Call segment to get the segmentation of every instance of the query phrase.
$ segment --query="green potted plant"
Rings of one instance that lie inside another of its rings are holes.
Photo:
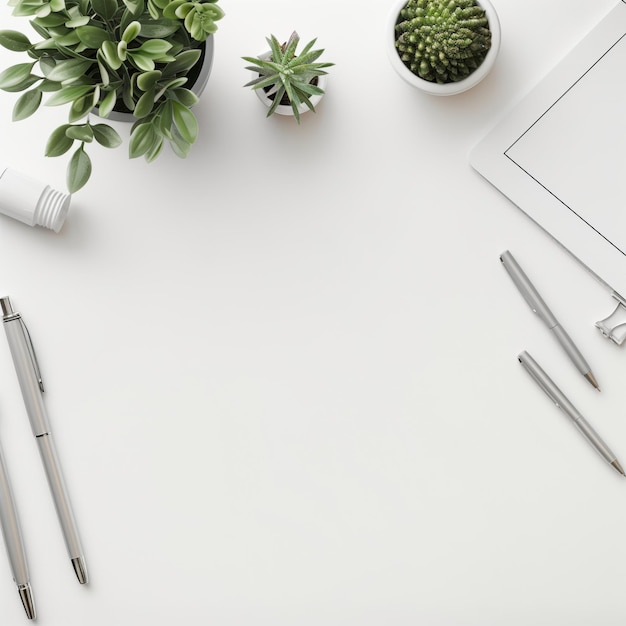
[[[141,156],[152,162],[159,154],[165,142],[169,142],[176,154],[184,158],[197,138],[198,124],[191,109],[208,79],[212,58],[213,35],[224,13],[214,0],[13,0],[14,15],[29,17],[30,23],[42,40],[33,43],[24,33],[12,30],[0,30],[0,46],[29,56],[29,61],[13,65],[0,73],[0,90],[22,92],[13,108],[13,120],[22,120],[35,113],[44,99],[47,105],[69,105],[68,122],[53,131],[47,142],[46,156],[59,156],[67,153],[77,143],[67,167],[67,186],[73,193],[85,184],[91,175],[92,165],[85,146],[94,141],[108,148],[117,147],[122,141],[116,130],[107,123],[91,123],[90,112],[102,118],[121,119],[124,113],[134,121],[130,134],[129,155],[132,159]]]
[[[253,79],[244,85],[253,89],[268,108],[267,117],[275,113],[283,115],[293,115],[300,124],[300,114],[308,110],[315,112],[315,108],[325,92],[327,71],[323,70],[335,64],[326,62],[316,62],[323,53],[323,49],[312,50],[317,40],[311,40],[298,54],[299,35],[294,31],[287,42],[280,44],[274,34],[266,39],[270,49],[255,57],[242,57],[246,62],[253,64],[245,68],[252,72]]]
[[[395,71],[410,84],[432,95],[450,95],[462,92],[474,86],[484,78],[494,65],[500,47],[500,26],[496,12],[489,0],[396,0],[389,14],[386,32],[386,44],[389,58]]]

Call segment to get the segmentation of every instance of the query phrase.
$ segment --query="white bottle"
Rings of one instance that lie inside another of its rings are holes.
[[[58,233],[63,225],[68,212],[71,199],[71,194],[61,192],[31,177],[0,164],[0,213],[11,217],[31,226],[39,225]]]

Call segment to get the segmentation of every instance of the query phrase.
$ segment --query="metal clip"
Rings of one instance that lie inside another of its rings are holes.
[[[25,334],[30,355],[34,370],[38,383],[41,392],[45,391],[40,369],[32,340],[26,325],[20,315],[19,319]]]
[[[603,336],[609,339],[618,345],[622,345],[626,339],[626,307],[623,300],[615,294],[612,295],[618,302],[614,311],[606,318],[595,323],[595,326],[599,329]]]

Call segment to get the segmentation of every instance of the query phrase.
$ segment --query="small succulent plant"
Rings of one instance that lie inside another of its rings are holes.
[[[13,120],[22,120],[36,112],[46,95],[46,105],[69,105],[68,122],[52,132],[46,146],[46,156],[59,156],[68,152],[78,142],[67,168],[67,183],[70,193],[80,189],[90,177],[92,165],[85,148],[93,141],[110,148],[117,147],[122,141],[118,133],[107,123],[91,124],[89,115],[96,108],[101,118],[107,118],[114,109],[132,112],[136,120],[131,129],[129,151],[130,158],[142,156],[150,161],[156,158],[167,140],[178,156],[185,157],[197,137],[198,125],[191,108],[198,98],[189,88],[190,72],[202,57],[202,42],[218,29],[215,23],[224,15],[216,0],[10,0],[14,15],[29,17],[31,26],[41,39],[33,43],[24,33],[11,30],[0,30],[0,45],[14,52],[27,54],[29,60],[0,71],[0,89],[10,92],[24,92],[16,101],[13,111]]]
[[[317,77],[328,73],[324,69],[335,64],[326,62],[315,62],[324,53],[323,49],[313,50],[316,39],[311,40],[297,55],[296,49],[300,40],[298,34],[294,31],[287,42],[280,44],[273,34],[266,40],[270,48],[270,57],[242,57],[246,61],[253,64],[245,68],[258,74],[258,77],[243,85],[255,89],[264,89],[268,98],[272,99],[272,104],[268,110],[267,117],[272,116],[279,104],[290,104],[296,121],[300,123],[299,107],[303,102],[312,112],[316,111],[309,97],[315,95],[322,95],[325,91],[315,84]]]
[[[456,82],[467,77],[482,64],[491,46],[491,33],[484,9],[477,4],[475,0],[408,0],[400,14],[395,28],[396,34],[396,48],[402,61],[414,74],[427,81],[438,83]]]

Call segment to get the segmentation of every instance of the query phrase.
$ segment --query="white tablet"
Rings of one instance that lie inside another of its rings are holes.
[[[497,125],[471,152],[470,161],[473,167],[560,243],[609,289],[619,303],[626,305],[626,1],[620,0],[604,19],[519,103]],[[598,327],[618,344],[626,340],[626,308],[618,307],[617,315]]]

